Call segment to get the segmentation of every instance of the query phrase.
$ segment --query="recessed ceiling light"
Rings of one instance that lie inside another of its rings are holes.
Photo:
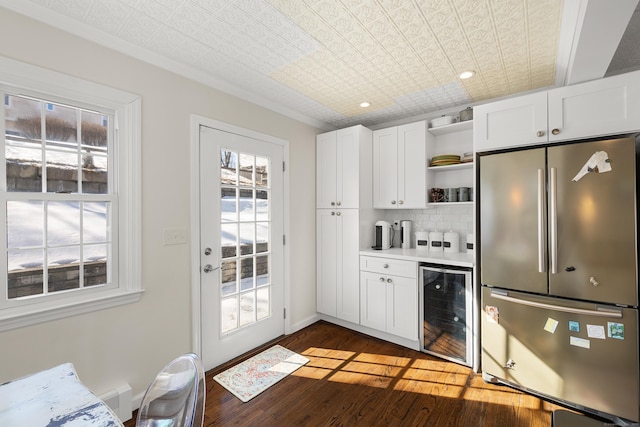
[[[362,102],[360,105],[360,107],[365,108],[369,107],[370,105],[370,103],[365,101],[366,102]]]
[[[460,79],[467,79],[475,75],[475,71],[471,70],[469,70],[461,73],[459,76]]]

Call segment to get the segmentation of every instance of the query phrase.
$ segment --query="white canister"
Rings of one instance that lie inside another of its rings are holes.
[[[455,253],[459,252],[459,244],[460,240],[459,233],[451,231],[449,232],[445,232],[443,236],[443,247],[444,252],[449,253]]]
[[[466,252],[469,254],[474,254],[475,252],[475,247],[474,249],[475,243],[475,238],[474,234],[467,234],[466,239]]]
[[[420,230],[415,233],[416,243],[416,249],[422,251],[428,251],[429,249],[429,232]]]
[[[433,252],[442,252],[443,250],[443,234],[442,232],[432,231],[434,232],[429,232],[429,250]]]

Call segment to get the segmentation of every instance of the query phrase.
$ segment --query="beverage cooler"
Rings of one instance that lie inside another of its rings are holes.
[[[474,306],[472,272],[471,268],[458,267],[421,263],[419,268],[420,288],[420,318],[423,324],[419,327],[421,351],[458,363],[468,366],[473,368],[476,357],[474,353],[474,340],[477,335],[474,329]]]

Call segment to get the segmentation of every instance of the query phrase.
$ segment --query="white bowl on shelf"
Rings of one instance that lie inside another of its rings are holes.
[[[433,128],[445,125],[452,124],[454,120],[453,116],[447,115],[443,115],[443,116],[431,120],[431,125]]]

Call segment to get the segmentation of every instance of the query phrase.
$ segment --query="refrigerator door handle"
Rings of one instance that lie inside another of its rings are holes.
[[[613,318],[622,318],[622,310],[607,309],[589,310],[544,303],[512,297],[505,293],[498,292],[491,290],[491,297],[510,302],[534,307],[575,314],[589,315],[593,316]]]
[[[545,237],[546,233],[545,226],[545,184],[544,169],[538,169],[538,202],[537,200],[538,213],[538,271],[543,274],[546,270],[546,263],[545,254],[546,244]]]
[[[558,257],[557,248],[557,175],[557,168],[550,168],[549,191],[550,225],[549,223],[550,233],[550,269],[551,274],[557,274],[557,255]]]

